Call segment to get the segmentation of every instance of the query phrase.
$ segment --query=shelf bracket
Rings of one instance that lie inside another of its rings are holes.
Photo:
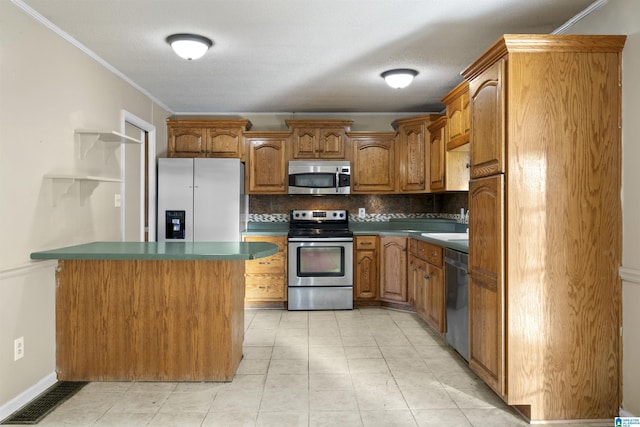
[[[75,130],[75,133],[78,145],[78,151],[81,161],[86,156],[89,151],[93,148],[98,141],[141,144],[142,141],[125,135],[121,133],[114,131],[79,130]],[[115,146],[114,146],[113,150],[115,153]]]
[[[51,183],[51,204],[54,208],[57,204],[57,201],[61,199],[64,195],[68,194],[76,181],[76,179],[72,177],[67,178],[60,178],[50,179]]]
[[[84,199],[93,193],[93,192],[100,182],[112,182],[119,183],[123,180],[115,178],[81,175],[48,174],[43,177],[51,180],[51,205],[55,207],[58,201],[65,195],[70,193],[72,188],[77,182],[78,196],[80,200],[80,206],[84,205]],[[85,198],[83,196],[87,193]]]

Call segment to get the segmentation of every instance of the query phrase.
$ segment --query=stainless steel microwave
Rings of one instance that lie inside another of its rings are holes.
[[[289,161],[288,166],[288,194],[308,194],[315,195],[350,194],[350,173],[351,169],[349,161]]]

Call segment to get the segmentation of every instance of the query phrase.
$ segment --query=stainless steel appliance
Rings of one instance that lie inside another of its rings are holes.
[[[346,161],[289,161],[288,166],[288,189],[289,194],[310,194],[314,195],[329,194],[350,194],[350,162]]]
[[[288,310],[328,310],[353,308],[353,234],[349,229],[348,214],[347,210],[293,210],[290,214],[290,227],[288,237]]]
[[[244,192],[244,165],[237,159],[189,158],[161,158],[158,162],[158,206],[157,231],[158,241],[241,241],[241,232],[246,228],[248,206],[248,197]]]
[[[445,281],[446,303],[446,339],[466,361],[469,355],[469,338],[468,325],[469,321],[468,290],[468,254],[451,249],[445,248]]]

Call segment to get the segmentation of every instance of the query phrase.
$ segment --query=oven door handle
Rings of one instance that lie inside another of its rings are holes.
[[[353,238],[333,237],[323,237],[321,238],[289,238],[288,241],[291,242],[313,243],[318,242],[316,243],[329,242],[353,242]]]

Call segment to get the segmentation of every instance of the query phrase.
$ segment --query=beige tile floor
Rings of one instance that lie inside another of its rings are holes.
[[[379,308],[368,308],[349,311],[292,312],[280,310],[246,310],[244,357],[232,383],[91,383],[45,418],[39,425],[48,426],[279,426],[446,426],[507,427],[528,425],[470,371],[461,358],[415,314]]]

